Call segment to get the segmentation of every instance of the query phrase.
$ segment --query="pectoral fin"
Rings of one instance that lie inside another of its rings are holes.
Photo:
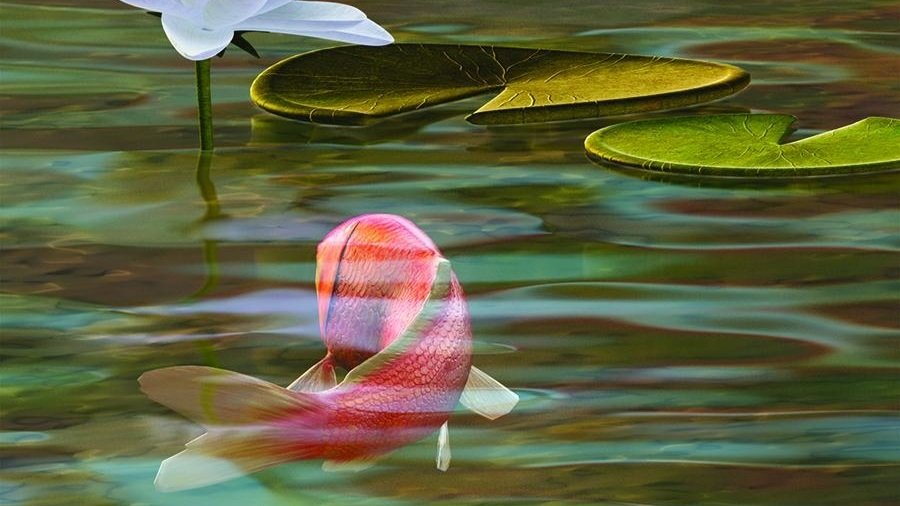
[[[317,392],[327,390],[336,386],[336,378],[334,369],[330,357],[327,356],[321,360],[305,372],[287,387],[288,390],[299,392]]]
[[[460,400],[465,407],[482,416],[492,420],[500,417],[510,412],[519,400],[519,396],[501,384],[479,369],[473,366],[470,371],[469,376]]]
[[[451,453],[449,439],[449,435],[448,422],[445,422],[440,428],[438,437],[436,463],[437,469],[445,471],[450,467]]]

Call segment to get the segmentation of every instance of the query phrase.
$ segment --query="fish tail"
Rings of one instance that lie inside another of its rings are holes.
[[[293,392],[274,384],[250,376],[215,368],[196,366],[180,366],[149,371],[138,378],[142,391],[152,399],[205,426],[209,432],[187,443],[184,450],[162,462],[155,483],[160,491],[174,491],[207,486],[249,474],[268,467],[303,457],[302,451],[294,441],[286,441],[283,428],[288,421],[308,411],[321,409],[321,402],[309,394]]]

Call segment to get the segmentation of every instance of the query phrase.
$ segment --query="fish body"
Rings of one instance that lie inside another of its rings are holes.
[[[444,260],[439,250],[429,238],[411,222],[399,216],[376,214],[356,217],[346,221],[329,233],[318,246],[316,282],[321,336],[335,365],[350,370],[391,344],[420,312],[434,282],[438,262]],[[442,339],[472,341],[468,313],[461,286],[451,269],[450,276],[451,289],[447,306],[448,316],[465,335],[447,336]],[[467,349],[459,348],[459,352],[468,354]]]
[[[178,490],[216,483],[283,462],[302,459],[324,459],[327,467],[364,467],[382,455],[439,431],[438,467],[445,470],[450,461],[447,420],[462,396],[463,404],[491,419],[510,411],[518,397],[471,365],[472,335],[463,291],[447,260],[428,237],[406,218],[389,215],[363,215],[346,221],[327,235],[318,248],[316,282],[321,334],[327,350],[326,357],[286,388],[235,372],[200,366],[173,367],[146,372],[140,379],[142,390],[151,398],[206,426],[209,432],[186,444],[186,450],[162,462],[156,483],[161,490]],[[335,378],[335,366],[349,371],[338,385]]]
[[[467,381],[471,364],[471,331],[468,312],[462,289],[448,262],[429,238],[407,219],[390,215],[365,215],[347,220],[326,236],[318,247],[316,281],[321,331],[330,358],[338,366],[352,371],[349,379],[324,394],[338,406],[329,422],[334,441],[353,439],[355,444],[332,445],[326,458],[347,461],[382,453],[425,437],[445,423],[457,403]],[[353,428],[363,419],[367,422],[365,432],[356,438]]]

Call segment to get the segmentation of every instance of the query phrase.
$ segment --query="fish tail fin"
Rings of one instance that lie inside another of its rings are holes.
[[[297,457],[279,448],[277,435],[257,429],[229,430],[214,429],[186,444],[186,449],[162,461],[153,485],[161,492],[172,492],[208,486],[251,474],[257,471],[293,460]]]
[[[295,441],[285,441],[278,422],[322,407],[321,401],[308,394],[293,392],[274,384],[250,376],[215,368],[195,366],[180,366],[149,371],[138,378],[142,391],[152,399],[205,426],[209,432],[187,443],[185,450],[162,462],[155,483],[160,491],[174,491],[210,485],[238,477],[303,456]]]

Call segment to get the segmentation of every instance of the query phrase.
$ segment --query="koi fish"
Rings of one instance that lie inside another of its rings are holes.
[[[448,261],[429,238],[411,222],[399,216],[379,214],[354,217],[333,229],[317,247],[316,285],[321,334],[327,350],[326,356],[286,388],[240,373],[202,366],[179,366],[149,371],[139,378],[141,389],[152,399],[205,426],[208,432],[185,444],[185,450],[163,461],[155,481],[158,490],[171,491],[207,486],[292,460],[324,459],[324,470],[363,469],[392,451],[438,431],[437,469],[446,470],[450,462],[448,419],[458,402],[490,420],[508,413],[518,401],[518,396],[471,364],[471,331],[464,293]],[[338,384],[335,367],[349,371]]]

